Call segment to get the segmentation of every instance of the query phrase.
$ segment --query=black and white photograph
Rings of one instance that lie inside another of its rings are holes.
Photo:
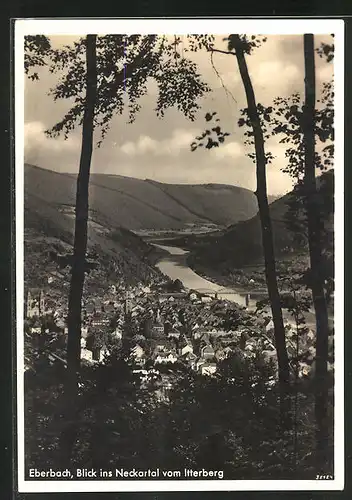
[[[344,159],[344,21],[337,19],[172,19],[46,20],[24,19],[15,21],[16,353],[18,487],[20,492],[340,490],[344,488],[344,325],[343,321]]]

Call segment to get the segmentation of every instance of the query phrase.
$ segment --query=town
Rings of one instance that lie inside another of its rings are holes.
[[[108,285],[103,293],[86,295],[82,309],[81,346],[81,363],[88,365],[103,363],[109,356],[122,357],[129,362],[134,373],[139,374],[142,382],[147,383],[157,378],[161,381],[157,387],[158,398],[165,400],[174,380],[173,367],[180,366],[188,367],[203,376],[214,376],[219,362],[234,354],[245,358],[255,357],[259,351],[266,361],[276,366],[276,352],[273,337],[273,323],[266,311],[252,311],[231,301],[185,289],[179,280],[159,280],[148,285]],[[65,356],[68,329],[66,324],[67,308],[64,300],[53,299],[53,290],[47,286],[45,293],[43,289],[28,289],[25,306],[25,340],[32,345],[46,345],[49,364],[60,363],[66,365]],[[315,353],[313,332],[307,328],[300,340],[300,351],[306,349],[313,360]],[[292,324],[286,323],[288,349],[291,359],[297,355],[296,332]],[[310,363],[300,362],[300,377],[307,376],[312,368]],[[33,369],[25,350],[25,370]],[[48,284],[53,283],[49,277]]]

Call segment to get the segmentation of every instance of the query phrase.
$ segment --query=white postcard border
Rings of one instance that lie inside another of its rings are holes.
[[[298,491],[323,490],[342,490],[344,486],[344,268],[342,256],[344,252],[344,61],[344,20],[337,19],[198,19],[81,19],[19,19],[15,21],[15,179],[16,197],[15,201],[16,227],[16,313],[17,355],[17,423],[18,489],[20,493],[49,492],[105,492],[160,491],[271,491],[294,490]],[[335,393],[334,426],[334,480],[230,480],[100,481],[31,481],[25,480],[24,461],[24,351],[23,347],[24,245],[24,89],[25,82],[24,69],[24,36],[29,34],[58,35],[84,35],[88,33],[109,34],[115,33],[134,34],[163,34],[167,33],[180,34],[222,34],[227,32],[272,34],[281,35],[310,33],[317,34],[335,33],[334,79],[335,89],[335,264]]]

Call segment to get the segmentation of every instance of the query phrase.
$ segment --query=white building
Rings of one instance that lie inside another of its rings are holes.
[[[81,359],[89,362],[93,363],[93,355],[92,351],[89,350],[85,348],[82,348],[81,351]]]
[[[203,296],[201,299],[202,303],[208,303],[212,301],[213,300],[212,297],[208,296]]]
[[[121,340],[122,338],[122,334],[123,336],[122,330],[117,326],[114,331],[113,334],[114,339],[117,340]]]
[[[204,375],[211,375],[215,373],[217,369],[217,367],[215,363],[204,363],[201,367],[201,374]]]
[[[183,356],[189,353],[193,353],[193,348],[192,344],[188,343],[187,343],[180,347],[179,352],[180,355]]]
[[[155,363],[175,363],[177,360],[177,358],[174,353],[170,352],[168,353],[159,353],[155,358]]]

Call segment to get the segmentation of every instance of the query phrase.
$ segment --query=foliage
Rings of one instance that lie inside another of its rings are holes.
[[[51,47],[50,40],[46,36],[40,35],[26,35],[24,42],[24,65],[25,73],[29,79],[33,80],[38,80],[39,78],[38,72],[31,72],[32,69],[36,67],[42,67],[46,65],[48,56],[50,56],[51,52]]]
[[[321,44],[316,50],[316,51],[321,58],[326,58],[326,61],[329,62],[333,61],[334,57],[334,44],[332,43],[321,43]],[[331,34],[331,37],[334,38],[334,34]]]
[[[199,136],[197,136],[191,145],[191,151],[195,151],[199,147],[205,147],[206,149],[210,149],[214,147],[218,147],[220,143],[224,143],[225,137],[231,135],[227,132],[223,132],[219,124],[215,124],[215,126],[211,128],[207,129]],[[207,112],[205,116],[206,122],[211,122],[217,114],[216,112]],[[215,122],[220,122],[219,118],[215,118]]]
[[[180,365],[170,368],[162,367],[159,374],[150,370],[149,379],[143,379],[142,374],[134,373],[127,362],[117,356],[107,359],[104,365],[83,366],[79,384],[79,434],[74,451],[73,466],[112,469],[116,467],[179,469],[185,467],[224,470],[225,478],[242,479],[257,479],[271,477],[286,479],[314,477],[314,468],[307,460],[314,435],[312,421],[312,401],[309,391],[299,388],[298,443],[296,462],[292,429],[284,433],[279,429],[279,414],[277,406],[278,390],[275,383],[275,367],[264,362],[259,351],[247,359],[239,351],[220,364],[218,373],[212,377],[203,377]],[[44,468],[57,467],[58,447],[57,439],[62,423],[60,416],[63,369],[47,365],[47,369],[26,375],[26,466]],[[168,402],[159,400],[157,395],[164,376],[173,381]],[[262,434],[265,427],[265,440]]]
[[[153,35],[106,35],[97,37],[96,47],[97,55],[97,96],[94,123],[101,132],[100,145],[109,129],[112,118],[117,114],[121,115],[128,108],[129,122],[133,122],[140,107],[139,99],[147,93],[149,80],[153,78],[158,88],[158,95],[155,110],[158,116],[163,117],[167,109],[174,106],[178,109],[189,119],[193,121],[199,108],[198,99],[211,90],[202,80],[195,63],[185,57],[174,57],[174,48],[169,37]],[[47,55],[47,62],[50,72],[58,75],[58,83],[49,91],[54,99],[69,99],[73,104],[62,120],[46,132],[52,137],[63,134],[66,139],[76,125],[82,125],[85,102],[85,55],[86,39],[82,38],[71,46],[44,52],[41,56]],[[32,46],[28,42],[26,47],[28,51],[27,58],[31,57]],[[29,61],[35,65],[37,58]]]

